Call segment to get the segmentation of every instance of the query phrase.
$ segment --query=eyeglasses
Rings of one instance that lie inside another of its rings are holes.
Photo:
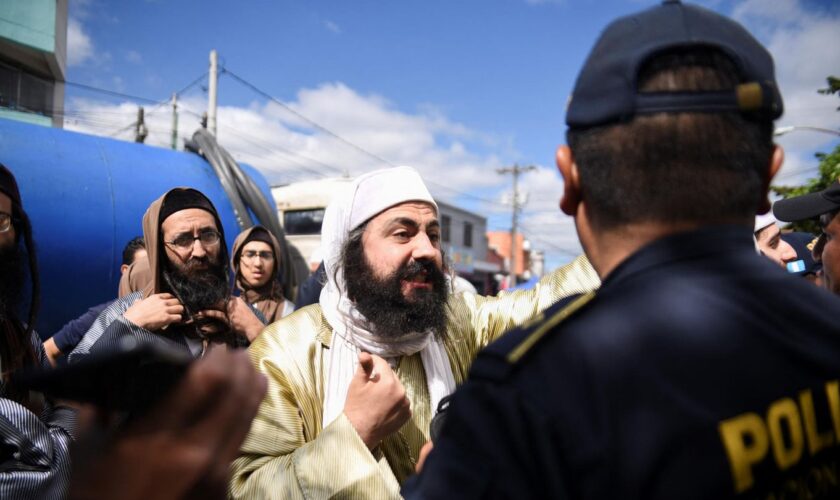
[[[12,219],[12,215],[4,212],[0,212],[0,233],[4,233],[10,230],[12,224],[11,223]]]
[[[183,233],[179,235],[171,241],[164,241],[164,243],[172,246],[178,250],[184,252],[191,250],[196,240],[199,240],[204,247],[211,247],[219,243],[221,238],[220,233],[212,229],[208,229],[200,232],[198,236],[193,236],[188,233]]]
[[[258,256],[260,259],[268,261],[273,260],[274,258],[273,252],[269,251],[257,251],[249,250],[242,252],[242,259],[253,260]]]

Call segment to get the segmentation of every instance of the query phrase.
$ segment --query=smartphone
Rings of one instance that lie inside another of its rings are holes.
[[[16,372],[13,376],[17,384],[53,398],[93,404],[105,410],[139,413],[147,409],[169,392],[183,376],[193,359],[187,351],[159,342],[140,341],[133,337],[124,337],[115,349],[91,354],[74,364],[61,366],[55,369],[27,369]]]

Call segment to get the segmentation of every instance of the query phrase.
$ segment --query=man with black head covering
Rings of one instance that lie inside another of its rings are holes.
[[[143,219],[143,228],[152,280],[145,289],[117,300],[102,313],[69,357],[71,364],[91,352],[111,348],[122,336],[131,335],[144,339],[174,343],[188,349],[196,357],[202,355],[209,343],[222,343],[232,346],[242,346],[259,333],[263,325],[241,299],[231,299],[230,292],[227,249],[220,220],[210,200],[196,189],[176,187],[151,204]]]
[[[39,339],[32,329],[36,321],[39,287],[37,267],[30,223],[23,208],[17,184],[11,172],[0,164],[0,369],[2,376],[0,383],[0,498],[61,498],[66,495],[70,469],[68,449],[75,420],[74,412],[68,408],[53,405],[47,400],[39,416],[29,409],[37,405],[28,391],[15,385],[10,375],[22,368],[37,366],[49,366]],[[17,311],[23,302],[27,271],[32,292],[29,302],[29,313],[24,323]]]

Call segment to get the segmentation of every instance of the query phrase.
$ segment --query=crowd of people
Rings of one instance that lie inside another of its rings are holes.
[[[34,329],[40,311],[36,236],[11,167],[0,166],[0,497],[5,498],[725,498],[840,498],[840,326],[831,320],[840,303],[840,182],[819,193],[770,203],[767,190],[783,162],[783,150],[772,142],[773,123],[784,110],[769,52],[739,24],[703,8],[667,0],[662,5],[614,21],[602,33],[581,70],[566,111],[567,143],[556,150],[556,165],[564,180],[559,209],[573,218],[584,254],[542,278],[535,287],[490,297],[455,291],[442,244],[438,207],[419,173],[409,166],[377,170],[357,177],[327,208],[322,227],[322,264],[293,301],[283,293],[280,241],[265,227],[255,225],[238,235],[229,248],[216,207],[202,192],[175,187],[150,204],[142,220],[143,235],[126,244],[117,299],[95,306],[42,343]],[[128,341],[175,351],[193,360],[150,406],[123,413],[88,402],[63,401],[35,394],[14,375],[26,369],[82,366],[116,353]],[[779,223],[819,219],[822,234],[790,233]]]

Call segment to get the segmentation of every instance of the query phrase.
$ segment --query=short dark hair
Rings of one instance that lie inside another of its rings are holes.
[[[773,120],[748,117],[736,112],[681,112],[635,116],[631,121],[567,131],[567,141],[579,170],[582,195],[587,204],[593,225],[601,229],[610,229],[632,222],[676,223],[683,222],[720,223],[754,216],[764,194],[762,190],[773,149]],[[639,92],[729,90],[741,82],[736,67],[722,52],[710,48],[672,50],[658,55],[647,62],[640,72],[637,84]]]
[[[143,237],[139,236],[132,239],[128,242],[124,248],[122,255],[122,265],[131,265],[134,261],[136,252],[140,250],[145,250],[145,243]]]

